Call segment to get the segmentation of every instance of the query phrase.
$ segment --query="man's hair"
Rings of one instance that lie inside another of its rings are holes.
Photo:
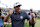
[[[32,9],[29,10],[32,11]]]

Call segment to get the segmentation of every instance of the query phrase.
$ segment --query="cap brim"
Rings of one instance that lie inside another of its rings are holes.
[[[14,7],[21,6],[22,6],[22,5],[18,5]]]
[[[17,6],[21,6],[23,5],[19,5]]]

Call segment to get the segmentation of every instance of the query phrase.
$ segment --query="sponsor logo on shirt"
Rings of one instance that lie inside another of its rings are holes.
[[[20,19],[23,19],[23,16],[20,16]]]

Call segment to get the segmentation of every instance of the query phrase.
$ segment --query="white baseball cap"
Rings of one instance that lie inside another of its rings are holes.
[[[14,3],[14,7],[18,6],[18,5],[22,6],[21,5],[19,2],[15,2],[17,3]]]

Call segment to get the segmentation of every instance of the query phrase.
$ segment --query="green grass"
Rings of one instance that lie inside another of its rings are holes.
[[[11,24],[8,24],[7,27],[12,27]]]
[[[24,27],[29,27],[29,22],[26,21],[28,20],[25,20]],[[27,23],[27,24],[26,25],[26,23]]]
[[[35,27],[40,27],[40,18],[37,18],[37,23],[36,21]],[[29,27],[29,24],[26,19],[24,25],[25,27]],[[9,25],[8,23],[7,27],[11,27],[10,23]],[[26,23],[27,23],[27,24],[26,25]]]
[[[40,27],[40,18],[37,18],[37,23],[36,21],[35,27]]]

